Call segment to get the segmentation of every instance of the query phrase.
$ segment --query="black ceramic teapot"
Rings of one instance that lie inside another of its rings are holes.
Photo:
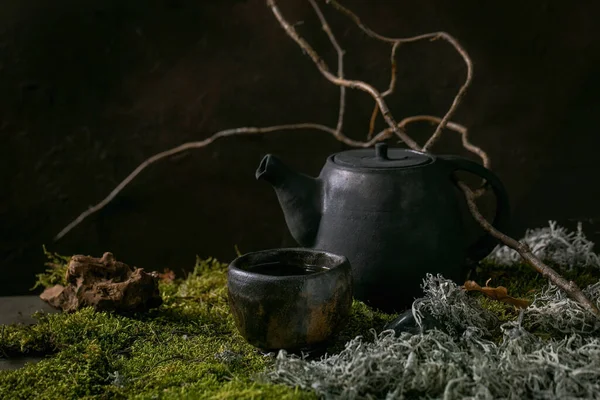
[[[421,285],[426,273],[440,273],[447,278],[462,284],[467,260],[476,262],[488,255],[498,242],[487,234],[468,244],[468,222],[477,223],[468,213],[464,196],[455,183],[454,172],[461,170],[480,176],[488,182],[496,197],[496,213],[493,224],[499,230],[506,230],[509,218],[508,198],[502,183],[491,171],[472,161],[457,156],[437,156],[427,153],[398,148],[389,149],[385,143],[379,143],[372,149],[349,150],[329,156],[317,179],[293,171],[273,155],[265,155],[256,172],[256,178],[266,180],[274,187],[291,235],[301,246],[323,250],[346,256],[351,264],[354,283],[354,297],[384,311],[401,311],[410,306],[414,298],[422,295]]]

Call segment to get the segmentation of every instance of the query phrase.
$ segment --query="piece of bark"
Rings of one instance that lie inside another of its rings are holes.
[[[161,305],[162,301],[158,287],[159,275],[146,273],[142,268],[133,268],[124,263],[117,261],[111,253],[107,252],[100,258],[78,255],[73,256],[69,263],[66,275],[67,286],[57,285],[47,288],[39,297],[52,306],[67,312],[72,312],[84,307],[90,306],[99,311],[132,312],[142,312]]]

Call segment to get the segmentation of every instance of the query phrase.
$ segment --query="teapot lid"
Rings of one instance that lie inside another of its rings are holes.
[[[371,149],[364,149],[344,151],[333,156],[333,162],[338,165],[345,167],[356,168],[405,168],[417,166],[429,163],[433,161],[432,157],[420,152],[407,149],[398,148],[388,149],[387,143],[376,143],[375,150]]]

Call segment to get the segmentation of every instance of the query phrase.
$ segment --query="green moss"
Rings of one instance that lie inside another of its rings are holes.
[[[33,290],[39,287],[47,288],[59,284],[66,285],[66,276],[67,266],[70,260],[70,257],[62,256],[56,253],[48,252],[45,246],[43,246],[43,251],[48,260],[45,264],[49,268],[43,273],[36,275],[37,280],[32,290]]]
[[[337,334],[334,342],[326,349],[329,354],[338,352],[344,349],[345,344],[350,340],[361,334],[366,341],[372,340],[373,336],[369,331],[374,328],[378,333],[382,330],[386,323],[392,319],[395,315],[387,314],[372,309],[358,300],[354,300],[349,318],[342,330]]]
[[[142,314],[127,316],[98,312],[89,308],[70,314],[37,314],[38,323],[30,326],[18,325],[4,326],[0,331],[0,355],[9,356],[40,354],[46,356],[41,362],[13,371],[0,371],[0,398],[13,399],[30,398],[43,399],[76,398],[119,399],[123,398],[142,399],[302,399],[316,398],[314,393],[284,386],[268,384],[254,378],[274,363],[273,358],[259,353],[239,335],[230,314],[226,294],[226,265],[214,259],[198,260],[194,270],[184,278],[160,282],[160,289],[164,302],[161,307]],[[547,282],[525,265],[507,268],[483,263],[471,278],[482,284],[490,277],[492,286],[506,285],[511,296],[532,299],[535,293]],[[346,342],[358,335],[372,341],[371,329],[379,330],[395,316],[377,312],[355,299],[349,321],[326,350],[330,354],[343,349]],[[69,258],[44,251],[48,260],[46,273],[38,275],[37,287],[48,287],[63,282]],[[479,293],[473,293],[485,308],[492,310],[502,322],[517,318],[519,312],[512,306],[492,300]],[[598,281],[598,272],[591,271],[571,277],[582,286]]]
[[[488,310],[493,312],[498,318],[499,322],[502,323],[509,321],[514,320],[518,317],[519,313],[519,309],[512,305],[501,302],[490,298],[482,294],[477,294],[480,303],[482,307]]]
[[[164,303],[161,307],[142,314],[126,316],[94,311],[90,307],[71,314],[36,314],[38,323],[30,326],[18,325],[5,326],[0,333],[0,353],[8,356],[39,354],[46,355],[43,360],[14,371],[0,371],[0,398],[13,399],[27,398],[46,399],[68,398],[199,399],[303,399],[316,398],[313,393],[283,386],[257,382],[253,379],[273,363],[273,359],[258,352],[239,335],[229,312],[226,294],[226,265],[214,259],[198,260],[194,269],[185,279],[159,283]],[[334,343],[329,346],[329,352],[343,348],[344,343],[358,334],[368,335],[369,328],[380,329],[391,316],[372,311],[361,302],[355,301],[349,321]],[[37,286],[47,287],[62,282],[69,258],[45,252],[49,259],[47,273],[38,276]]]

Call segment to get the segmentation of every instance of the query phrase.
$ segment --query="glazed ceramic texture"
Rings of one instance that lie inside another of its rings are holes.
[[[316,348],[324,344],[339,331],[348,318],[352,303],[352,275],[350,265],[346,257],[318,250],[297,248],[267,250],[251,253],[238,257],[229,265],[227,286],[229,304],[238,331],[249,343],[265,351],[284,349],[292,351]],[[317,272],[293,275],[283,273],[273,274],[254,272],[257,266],[276,262],[283,268],[297,269],[306,267],[317,268]]]
[[[380,144],[374,149],[351,150],[329,156],[317,179],[293,171],[272,155],[265,155],[256,172],[257,179],[264,179],[274,187],[285,216],[285,220],[292,235],[301,246],[321,249],[346,256],[352,266],[355,298],[387,312],[399,312],[408,308],[414,299],[422,294],[421,285],[427,273],[440,274],[459,283],[464,277],[467,263],[479,261],[491,252],[498,242],[487,234],[474,243],[467,238],[467,230],[476,223],[467,210],[464,196],[455,183],[454,171],[467,171],[486,180],[496,196],[496,214],[493,225],[502,232],[508,227],[509,209],[508,197],[502,183],[491,171],[472,161],[455,156],[439,156],[400,148],[390,149],[384,144]]]

